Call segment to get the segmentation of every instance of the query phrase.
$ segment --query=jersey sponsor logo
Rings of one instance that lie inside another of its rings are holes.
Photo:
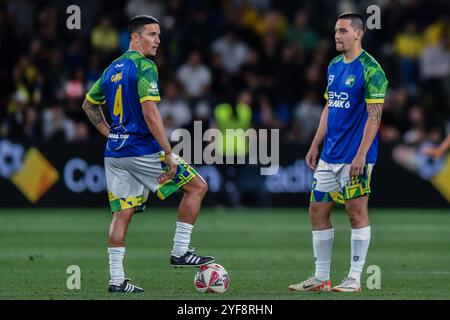
[[[328,96],[328,107],[342,108],[349,109],[351,105],[350,106],[349,95],[345,92],[340,92],[340,93],[332,91],[329,91]]]
[[[114,131],[108,135],[108,141],[106,147],[107,149],[113,151],[117,151],[123,147],[129,140],[130,136],[127,132],[126,128],[122,125],[117,126],[119,127],[115,127],[110,130]]]
[[[115,68],[120,68],[124,66],[124,64],[122,63],[118,64],[115,64]]]
[[[354,85],[355,81],[355,76],[353,75],[349,75],[345,81],[345,86],[348,87],[352,87]]]
[[[121,80],[122,78],[122,72],[118,73],[114,74],[116,75],[111,76],[111,77],[110,81],[115,83]]]
[[[158,94],[158,86],[156,82],[154,81],[150,82],[150,84],[149,93],[154,94]]]
[[[334,75],[332,74],[328,76],[328,86],[330,86],[334,79]]]
[[[109,134],[108,138],[113,139],[127,139],[129,138],[129,134],[116,134],[113,133]]]

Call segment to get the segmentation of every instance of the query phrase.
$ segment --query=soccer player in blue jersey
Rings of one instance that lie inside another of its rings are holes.
[[[309,278],[301,283],[290,285],[288,290],[297,291],[323,291],[356,292],[361,291],[360,277],[363,270],[371,235],[368,213],[368,199],[370,192],[370,179],[377,155],[378,137],[377,133],[381,117],[385,94],[388,83],[383,70],[376,60],[362,49],[362,38],[365,31],[363,17],[354,13],[346,13],[339,16],[335,26],[335,36],[336,48],[341,54],[332,60],[328,68],[328,84],[325,94],[327,102],[322,114],[318,129],[306,157],[306,161],[309,167],[315,170],[309,209],[312,224],[313,248],[315,260],[315,273]],[[350,270],[347,277],[337,286],[332,287],[330,279],[330,270],[334,232],[330,218],[333,202],[344,204],[351,224],[351,249]],[[319,146],[323,141],[323,147],[318,164]]]
[[[134,213],[144,210],[150,190],[161,199],[165,199],[180,188],[184,194],[179,206],[173,247],[170,259],[171,266],[198,266],[214,262],[214,258],[210,256],[199,256],[195,250],[189,250],[192,229],[200,210],[201,202],[207,191],[207,184],[195,170],[181,158],[172,153],[171,147],[166,136],[163,121],[156,105],[160,100],[157,66],[147,57],[155,56],[160,42],[160,29],[158,21],[154,17],[141,15],[131,19],[128,26],[130,41],[129,50],[111,63],[87,94],[82,107],[92,123],[107,140],[104,156],[108,193],[112,216],[108,239],[108,248],[110,272],[109,292],[129,292],[134,293],[143,292],[143,289],[132,284],[125,277],[123,263],[125,252],[125,239],[128,226]],[[106,122],[100,107],[101,104],[106,104],[111,120],[110,125]]]

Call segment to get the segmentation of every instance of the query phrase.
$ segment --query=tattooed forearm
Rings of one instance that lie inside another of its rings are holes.
[[[108,137],[109,133],[109,126],[105,120],[101,109],[100,106],[92,104],[87,100],[85,99],[82,106],[83,109],[87,115],[90,121],[97,129],[103,136]]]
[[[382,110],[383,104],[367,104],[368,117],[368,121],[372,124],[378,126],[379,126],[380,122],[381,122]]]
[[[381,119],[382,112],[382,108],[383,104],[367,104],[368,118],[365,125],[362,139],[358,150],[358,154],[366,156],[369,149],[372,144],[375,137],[376,136]]]

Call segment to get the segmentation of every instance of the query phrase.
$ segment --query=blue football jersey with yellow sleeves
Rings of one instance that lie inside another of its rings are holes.
[[[345,63],[343,55],[339,55],[332,60],[328,68],[328,85],[324,96],[328,101],[328,108],[327,131],[324,141],[324,146],[321,155],[322,160],[329,163],[351,163],[356,155],[362,139],[365,125],[368,117],[367,104],[383,103],[388,83],[384,71],[376,60],[363,49],[359,56],[351,61]],[[366,163],[375,163],[377,158],[378,138],[377,134],[366,155]]]
[[[111,120],[110,127],[110,132],[105,150],[105,157],[113,157],[117,158],[147,155],[163,150],[151,133],[145,120],[142,111],[141,102],[150,100],[151,101],[160,102],[158,74],[156,65],[136,51],[127,51],[110,65],[87,93],[86,99],[95,104],[101,104],[106,103]]]

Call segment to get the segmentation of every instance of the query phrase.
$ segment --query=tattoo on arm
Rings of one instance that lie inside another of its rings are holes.
[[[368,117],[368,121],[370,121],[370,123],[377,126],[379,125],[381,121],[382,111],[383,104],[367,104]]]
[[[101,109],[100,106],[92,104],[86,99],[85,99],[82,106],[83,109],[87,115],[90,121],[97,129],[103,136],[107,137],[109,134],[109,126],[106,121],[104,117]]]

